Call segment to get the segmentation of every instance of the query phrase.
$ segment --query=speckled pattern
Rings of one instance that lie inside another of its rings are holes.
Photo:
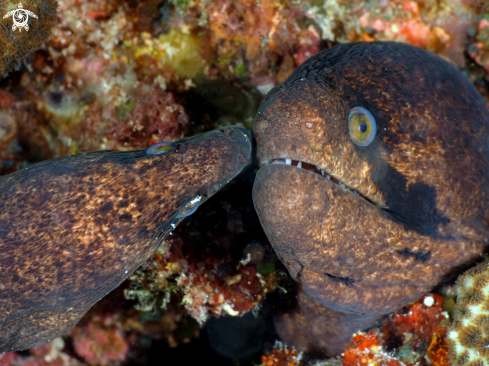
[[[91,306],[116,287],[154,253],[164,238],[182,219],[174,217],[187,202],[199,195],[203,196],[202,202],[215,193],[248,164],[251,152],[250,136],[246,129],[238,127],[218,130],[175,142],[178,150],[162,155],[148,155],[142,150],[122,152],[106,151],[83,154],[46,161],[7,176],[0,177],[0,352],[35,347],[69,330]]]
[[[288,80],[271,91],[262,104],[255,121],[258,156],[262,164],[274,158],[287,158],[315,165],[361,195],[356,195],[314,172],[285,165],[265,165],[258,173],[254,188],[254,203],[267,236],[294,279],[302,283],[307,294],[320,303],[336,311],[371,317],[373,322],[381,315],[394,311],[478,259],[489,241],[489,211],[487,207],[489,188],[489,113],[480,95],[456,68],[436,55],[410,45],[376,42],[339,45],[314,56],[295,71]],[[350,140],[347,125],[348,112],[355,106],[364,107],[372,113],[377,123],[377,136],[368,147],[357,146]],[[349,340],[352,330],[346,326],[328,334],[331,338]],[[334,345],[327,350],[333,354],[341,352],[341,346]],[[320,333],[311,331],[311,348]],[[313,122],[314,128],[306,129],[305,122]],[[308,329],[306,323],[296,329]],[[295,343],[292,336],[285,340]]]

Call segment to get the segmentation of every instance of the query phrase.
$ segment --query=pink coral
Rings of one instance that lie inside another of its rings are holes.
[[[124,332],[120,329],[121,327],[117,320],[110,316],[100,317],[102,316],[95,316],[86,324],[78,325],[70,331],[72,337],[75,350],[77,354],[91,364],[104,365],[110,365],[117,361],[124,361],[129,350],[129,344]]]
[[[15,352],[8,352],[0,355],[0,366],[82,366],[82,363],[76,359],[65,353],[64,348],[65,344],[62,338],[58,338],[37,348],[29,349],[29,356],[22,356]]]
[[[481,66],[485,69],[488,76],[489,76],[489,15],[479,21],[477,28],[477,32],[475,36],[475,42],[470,46],[469,51],[470,56]]]

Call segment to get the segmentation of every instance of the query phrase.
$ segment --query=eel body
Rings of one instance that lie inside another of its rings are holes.
[[[253,190],[254,204],[269,240],[294,279],[302,285],[297,310],[277,318],[278,329],[285,341],[310,352],[340,353],[348,343],[353,332],[372,326],[380,317],[401,307],[481,258],[489,242],[489,113],[483,99],[469,82],[457,69],[441,58],[427,51],[406,44],[374,42],[339,45],[322,52],[304,63],[282,84],[270,91],[256,115],[254,128],[257,141],[257,153],[262,166],[258,173]],[[358,112],[368,124],[355,125]]]
[[[173,148],[161,154],[142,150],[121,152],[107,151],[88,153],[45,161],[9,175],[0,177],[0,352],[30,348],[44,343],[71,329],[90,307],[115,288],[153,254],[164,239],[191,209],[198,200],[202,203],[241,171],[249,163],[251,151],[251,133],[242,127],[228,127],[174,142]]]

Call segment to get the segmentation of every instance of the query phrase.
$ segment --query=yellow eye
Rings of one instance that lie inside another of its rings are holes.
[[[376,130],[377,130],[375,118],[373,116],[368,110],[362,107],[355,107],[350,110],[350,113],[348,119],[348,125],[350,138],[356,145],[363,146],[368,146],[373,140],[376,134]]]

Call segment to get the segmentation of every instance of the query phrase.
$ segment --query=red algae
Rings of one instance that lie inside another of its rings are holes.
[[[475,37],[474,42],[470,45],[469,50],[469,54],[476,63],[483,67],[489,76],[489,14],[485,14],[478,24],[477,24]]]
[[[182,106],[176,102],[172,93],[165,91],[158,86],[154,86],[148,90],[143,92],[129,100],[127,104],[118,110],[119,117],[117,120],[118,124],[112,124],[111,130],[107,131],[107,135],[113,136],[115,141],[121,146],[128,146],[142,148],[146,148],[159,141],[162,136],[175,140],[181,138],[189,122],[189,118]]]
[[[15,352],[7,352],[0,355],[0,366],[82,366],[84,364],[75,358],[66,353],[64,349],[65,343],[62,338],[58,338],[44,345],[29,350],[27,355],[20,355]]]
[[[281,0],[265,0],[258,2],[251,0],[219,0],[217,1],[191,2],[185,7],[179,10],[186,15],[173,19],[176,25],[182,27],[186,26],[201,33],[205,42],[203,53],[208,63],[208,71],[210,75],[218,73],[230,79],[235,76],[244,77],[250,77],[252,83],[265,93],[273,86],[285,80],[290,74],[304,59],[318,52],[319,36],[314,27],[304,26],[299,22],[305,18],[302,1],[293,2]]]
[[[388,337],[402,337],[414,350],[427,348],[431,342],[433,336],[438,330],[442,321],[446,320],[448,315],[443,309],[444,302],[443,297],[437,294],[427,294],[419,298],[416,302],[409,304],[393,313],[387,320],[381,328],[383,335],[383,341],[388,342]]]
[[[339,357],[323,361],[317,360],[307,365],[324,366],[335,366],[340,364],[344,366],[412,366],[417,365],[450,366],[448,345],[446,341],[448,320],[448,314],[444,309],[444,296],[432,293],[424,295],[414,302],[409,304],[388,316],[378,328],[363,332],[358,332],[353,335],[350,345]]]
[[[209,37],[212,43],[216,45],[215,56],[220,60],[228,58],[234,58],[241,53],[240,49],[244,50],[244,58],[249,64],[247,68],[250,72],[250,77],[271,76],[269,70],[274,65],[278,65],[277,82],[283,82],[297,65],[290,64],[289,58],[299,51],[301,41],[306,40],[305,44],[314,42],[308,29],[301,29],[297,22],[304,17],[304,10],[291,2],[283,1],[264,0],[258,3],[252,0],[238,0],[234,1],[220,0],[210,2],[205,10],[208,15],[209,29]],[[318,48],[309,47],[311,56]],[[219,61],[217,68],[223,61]]]
[[[105,317],[93,317],[89,323],[75,326],[70,333],[73,340],[74,349],[77,354],[90,364],[99,365],[108,365],[113,364],[118,361],[124,361],[129,350],[129,342],[117,321],[114,317],[107,316]]]
[[[240,265],[239,261],[233,263],[224,251],[220,253],[209,253],[205,247],[198,249],[187,244],[177,228],[175,235],[169,236],[156,255],[148,261],[128,279],[137,285],[125,290],[126,298],[139,300],[139,309],[147,311],[157,306],[165,308],[173,292],[179,299],[189,314],[202,325],[210,315],[219,316],[226,314],[234,316],[242,314],[255,308],[263,298],[277,286],[279,277],[273,272],[269,274],[260,274],[254,264]]]
[[[268,244],[262,231],[258,219],[254,214],[252,202],[248,197],[252,193],[246,190],[247,185],[233,181],[195,213],[183,222],[168,236],[154,256],[129,277],[129,286],[124,291],[126,299],[137,300],[136,309],[147,312],[156,309],[168,309],[169,304],[181,304],[180,310],[190,315],[202,326],[210,316],[219,316],[226,315],[237,316],[256,309],[265,296],[274,291],[283,277],[282,272],[275,269],[276,257]],[[260,253],[252,256],[245,248],[252,248]],[[237,190],[243,192],[238,196],[234,195]]]
[[[344,351],[342,362],[343,366],[363,366],[372,365],[399,366],[404,365],[400,361],[387,354],[382,351],[382,347],[379,341],[377,332],[373,331],[369,331],[368,333],[358,332],[353,337],[349,348]]]
[[[446,327],[440,327],[437,331],[433,336],[431,343],[427,351],[428,354],[433,366],[451,366],[450,353],[448,344],[446,340],[448,328]]]
[[[147,32],[162,32],[162,25],[156,25],[147,15],[157,11],[157,3],[149,1],[134,7],[125,2],[85,2],[67,0],[60,3],[61,22],[53,29],[53,36],[47,49],[33,54],[31,71],[24,74],[20,83],[23,87],[23,94],[27,97],[46,127],[42,129],[49,141],[49,153],[54,157],[85,151],[108,149],[145,149],[156,141],[170,141],[182,138],[187,129],[188,117],[182,106],[174,100],[174,91],[167,90],[167,83],[178,78],[168,66],[158,64],[158,42],[148,45],[152,40]],[[163,49],[160,53],[167,54]]]

